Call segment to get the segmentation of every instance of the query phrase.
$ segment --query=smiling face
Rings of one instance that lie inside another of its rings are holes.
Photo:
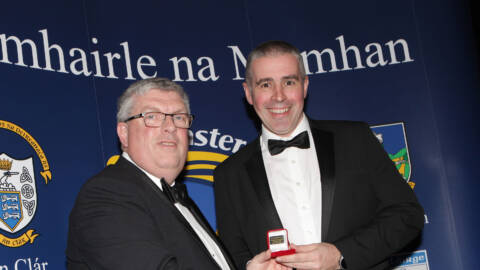
[[[286,137],[290,135],[301,121],[303,116],[304,100],[307,94],[308,82],[308,77],[302,80],[299,69],[297,58],[291,54],[286,53],[284,54],[276,54],[263,56],[252,61],[251,66],[251,80],[247,83],[243,83],[245,93],[247,101],[253,106],[257,114],[266,128],[272,132],[282,137]]]
[[[171,117],[167,117],[160,127],[146,127],[143,118],[139,118],[126,122],[121,122],[117,124],[117,133],[121,141],[123,150],[129,154],[129,155],[136,164],[148,172],[160,178],[164,177],[167,182],[172,183],[183,168],[186,160],[188,149],[188,129],[178,128],[174,125]],[[138,95],[134,97],[134,104],[129,115],[134,115],[146,112],[153,112],[158,111],[169,114],[178,113],[186,113],[187,109],[180,95],[173,91],[165,91],[157,89],[151,89],[143,95]]]

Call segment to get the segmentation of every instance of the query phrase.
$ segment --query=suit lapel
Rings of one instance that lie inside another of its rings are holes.
[[[188,207],[192,214],[198,222],[209,235],[219,248],[223,255],[230,268],[231,269],[235,269],[234,262],[230,259],[229,255],[224,247],[220,242],[212,228],[210,226],[208,222],[203,215],[200,210],[196,205],[189,197],[190,203],[189,207]]]
[[[159,187],[155,185],[151,179],[133,164],[126,160],[122,156],[117,163],[118,165],[122,166],[126,166],[129,170],[133,168],[134,169],[133,173],[139,178],[142,178],[140,183],[147,183],[149,189],[153,191],[160,199],[166,208],[170,210],[175,217],[181,222],[194,237],[199,245],[205,253],[214,263],[218,265],[214,259],[212,258],[210,253],[203,243],[202,241],[189,223],[177,208],[169,201],[167,197]],[[218,243],[215,238],[209,230],[205,229],[208,225],[206,225],[202,219],[198,218],[199,214],[198,212],[192,211],[192,207],[189,207],[189,209],[197,220],[200,225],[204,228],[214,240],[214,241]],[[230,266],[233,265],[225,254],[226,253],[222,250],[226,259]],[[219,247],[221,250],[222,248],[220,245]],[[189,200],[193,203],[191,199]]]
[[[180,222],[182,222],[187,229],[194,237],[199,245],[205,253],[214,263],[218,265],[216,261],[212,258],[210,253],[198,235],[195,231],[192,226],[178,209],[169,201],[167,197],[152,181],[148,181],[152,186],[152,187],[161,199],[176,217]],[[197,221],[200,225],[210,236],[218,245],[218,243],[213,235],[212,237],[211,229],[208,229],[209,227],[206,222],[199,210],[197,208],[193,201],[189,197],[190,205],[187,207]],[[228,263],[230,264],[229,259],[222,250],[222,252]],[[219,246],[220,250],[223,248]]]
[[[263,216],[266,217],[268,224],[270,228],[281,228],[283,227],[277,211],[276,210],[270,190],[263,160],[260,148],[260,142],[258,137],[254,142],[255,150],[253,154],[249,160],[245,164],[247,171],[249,175],[249,179],[253,186],[263,210],[264,214]]]
[[[316,128],[315,127],[311,120],[310,124],[314,141],[321,174],[322,190],[322,241],[326,241],[328,233],[331,218],[333,201],[335,189],[335,166],[334,143],[333,134]]]
[[[177,208],[169,201],[167,197],[163,192],[163,191],[158,188],[149,178],[148,180],[150,181],[146,181],[151,187],[161,200],[164,205],[170,210],[179,221],[183,223],[188,230],[197,238],[197,240],[201,242],[200,238],[198,238],[198,236],[194,230],[185,218]]]

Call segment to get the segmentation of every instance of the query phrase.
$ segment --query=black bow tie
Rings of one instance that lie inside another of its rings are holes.
[[[173,187],[168,184],[165,180],[166,179],[162,178],[161,181],[163,192],[171,203],[174,204],[178,202],[185,206],[189,206],[189,199],[185,184],[178,182],[177,181]]]
[[[304,131],[292,139],[288,141],[278,140],[274,140],[272,139],[268,140],[268,147],[269,151],[272,156],[275,155],[279,154],[285,150],[285,148],[292,147],[297,147],[303,149],[307,149],[310,147],[308,133],[307,131]]]

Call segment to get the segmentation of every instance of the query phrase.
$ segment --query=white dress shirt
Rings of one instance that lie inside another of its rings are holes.
[[[288,236],[290,243],[301,245],[321,242],[321,220],[322,198],[320,173],[316,151],[313,139],[307,117],[303,115],[302,120],[293,132],[290,137],[281,137],[271,132],[262,125],[262,134],[260,138],[261,150],[270,189],[276,209],[278,213],[283,226],[288,232]],[[309,136],[310,148],[306,149],[302,149],[295,147],[289,147],[279,154],[272,156],[268,150],[268,139],[285,140],[289,140],[304,131],[308,131]]]
[[[185,218],[194,230],[211,255],[215,260],[220,267],[225,270],[229,270],[230,268],[223,254],[218,246],[215,242],[210,236],[197,221],[188,208],[177,202],[174,205],[180,212]],[[140,167],[129,157],[128,153],[124,152],[122,154],[123,157],[132,163],[145,173],[159,188],[159,189],[163,191],[161,180],[157,177],[149,173]],[[175,182],[171,185],[171,186],[175,186]]]

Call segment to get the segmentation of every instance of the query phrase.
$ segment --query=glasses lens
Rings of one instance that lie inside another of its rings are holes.
[[[184,114],[175,114],[172,116],[173,120],[173,121],[176,127],[183,128],[188,128],[190,123],[189,116],[190,115]]]
[[[189,128],[191,123],[191,116],[187,114],[183,113],[179,114],[165,114],[161,112],[148,112],[150,113],[145,113],[144,117],[145,125],[151,127],[160,127],[163,123],[165,120],[167,115],[172,117],[173,124],[177,127],[180,128]]]
[[[165,114],[164,114],[160,112],[148,112],[150,113],[145,113],[144,118],[145,125],[151,127],[157,127],[161,126],[162,123],[165,118]]]

